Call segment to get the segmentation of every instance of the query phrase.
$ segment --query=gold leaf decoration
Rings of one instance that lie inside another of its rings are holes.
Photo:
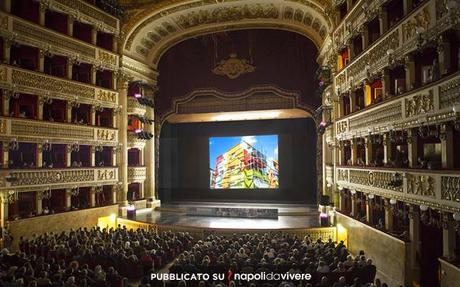
[[[254,72],[256,69],[256,67],[248,63],[247,59],[242,59],[238,58],[236,54],[231,54],[229,58],[225,60],[220,61],[216,67],[211,71],[217,75],[224,75],[231,79],[235,79],[244,74]]]

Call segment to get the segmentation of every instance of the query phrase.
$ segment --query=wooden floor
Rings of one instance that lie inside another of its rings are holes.
[[[290,229],[298,229],[319,227],[319,213],[316,206],[301,204],[280,204],[228,203],[192,202],[175,203],[165,204],[155,210],[148,209],[142,210],[137,210],[135,218],[128,219],[151,224],[200,228],[223,229],[259,229],[263,230]],[[243,208],[277,208],[279,213],[278,219],[264,219],[219,217],[186,215],[185,210],[188,207],[224,207],[228,208],[232,207]]]

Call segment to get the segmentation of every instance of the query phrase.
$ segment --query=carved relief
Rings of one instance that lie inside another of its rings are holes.
[[[115,135],[116,131],[115,130],[99,129],[97,131],[97,140],[100,141],[100,140],[105,141],[114,141],[115,139]]]
[[[427,95],[423,94],[416,95],[409,99],[405,99],[405,116],[408,117],[415,116],[432,111],[433,109],[434,111],[434,99],[433,92],[431,89]]]
[[[102,101],[114,103],[116,103],[117,99],[117,93],[105,90],[98,90],[96,97],[97,100]]]
[[[423,9],[418,12],[410,19],[406,22],[402,24],[402,28],[403,42],[405,42],[411,38],[415,36],[417,27],[421,27],[422,28],[426,31],[429,27],[432,21],[429,9],[429,6],[425,6]]]
[[[6,134],[7,130],[7,123],[6,119],[0,119],[0,134]]]
[[[8,16],[4,15],[0,15],[0,28],[3,29],[8,30]]]
[[[446,200],[460,202],[460,177],[448,176],[442,176],[441,179],[441,199]]]
[[[38,185],[53,184],[64,183],[81,182],[94,181],[94,171],[92,170],[76,169],[78,170],[48,170],[32,171],[14,172],[10,172],[10,177],[17,179],[12,181],[11,186]]]
[[[37,137],[43,137],[65,139],[94,140],[94,129],[89,127],[76,126],[60,124],[42,123],[39,122],[37,123],[29,121],[19,120],[11,120],[11,127],[12,135],[18,136]]]
[[[416,175],[408,174],[407,177],[407,191],[410,195],[411,194],[430,197],[434,198],[435,196],[434,185],[434,178],[430,176],[426,175]]]
[[[231,54],[229,58],[225,60],[220,61],[217,65],[212,71],[215,75],[224,75],[231,79],[235,79],[244,74],[254,72],[256,68],[253,65],[249,64],[247,60],[238,58],[236,54]]]
[[[460,77],[457,77],[452,80],[446,83],[441,85],[439,89],[440,93],[439,92],[440,106],[441,109],[454,106],[456,104],[460,103]]]
[[[117,57],[114,55],[104,51],[100,50],[98,50],[98,59],[102,61],[104,63],[102,64],[111,65],[117,65]]]
[[[348,180],[348,170],[342,169],[338,169],[337,172],[337,177],[338,181],[344,181],[348,182],[349,178]]]
[[[218,23],[230,21],[237,21],[247,19],[270,18],[278,18],[279,12],[277,8],[272,4],[268,5],[264,5],[257,3],[259,4],[253,4],[241,6],[227,7],[217,7],[211,10],[207,10],[193,11],[181,16],[176,20],[177,24],[183,28],[188,28],[205,24]]]
[[[336,122],[337,128],[337,132],[338,134],[346,132],[348,129],[348,122],[346,121]]]
[[[115,170],[97,170],[97,180],[112,180],[116,179],[116,175]]]
[[[128,170],[128,181],[131,182],[141,182],[145,180],[146,178],[146,168],[144,167],[129,167]]]
[[[6,82],[7,80],[7,67],[0,67],[0,81]]]
[[[35,73],[18,70],[12,70],[12,77],[13,83],[20,86],[36,88],[46,90],[44,91],[52,92],[68,94],[74,96],[81,96],[81,97],[93,99],[95,94],[95,90],[94,88],[66,81],[48,77]]]

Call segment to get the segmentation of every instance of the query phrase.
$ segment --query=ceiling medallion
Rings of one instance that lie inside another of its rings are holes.
[[[232,53],[228,59],[220,61],[216,67],[211,71],[217,75],[224,75],[231,79],[235,79],[244,74],[254,72],[256,67],[248,63],[247,59],[239,59],[236,54]]]

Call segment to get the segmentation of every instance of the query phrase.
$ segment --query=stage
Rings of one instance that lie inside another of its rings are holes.
[[[164,204],[155,210],[149,209],[145,209],[137,210],[135,217],[125,216],[121,218],[141,223],[162,226],[172,226],[192,228],[213,229],[250,230],[274,230],[297,229],[315,228],[320,226],[319,217],[318,206],[302,204],[265,204],[243,203],[192,202],[180,202]],[[252,218],[218,217],[212,216],[203,216],[187,215],[186,210],[191,207],[244,208],[274,208],[278,209],[278,219]]]

